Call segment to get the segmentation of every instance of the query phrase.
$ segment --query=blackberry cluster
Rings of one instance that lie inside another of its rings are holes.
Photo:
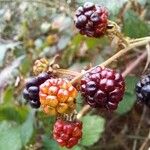
[[[136,91],[137,99],[138,100],[143,103],[147,105],[149,108],[150,106],[150,74],[145,76],[137,83],[136,87]]]
[[[105,68],[102,68],[98,66],[88,73],[86,73],[84,77],[81,80],[81,92],[83,96],[87,102],[91,107],[94,107],[105,108],[109,110],[115,110],[117,107],[119,102],[122,100],[124,92],[125,86],[124,80],[121,74],[116,72],[113,70]]]
[[[72,112],[75,108],[75,99],[77,96],[77,90],[73,87],[69,81],[64,79],[59,78],[53,79],[55,78],[50,78],[52,79],[47,80],[41,85],[40,86],[40,93],[39,91],[40,100],[43,110],[46,114],[51,115],[56,115],[61,114],[68,113]]]
[[[40,74],[36,77],[32,77],[27,80],[24,91],[23,90],[23,94],[24,100],[25,98],[27,102],[30,102],[28,103],[32,106],[31,107],[35,108],[39,108],[41,104],[40,105],[39,96],[39,86],[48,79],[51,78],[51,74],[50,76],[49,74],[45,72]]]
[[[72,121],[66,121],[59,119],[59,121],[58,119],[54,125],[53,134],[54,139],[58,142],[60,146],[64,147],[64,146],[68,148],[71,148],[78,143],[79,140],[82,136],[82,122],[78,121],[79,120],[74,121],[70,122]]]
[[[96,37],[96,38],[101,36],[105,34],[107,27],[108,12],[106,8],[102,6],[96,5],[98,4],[94,5],[94,4],[90,2],[86,2],[84,5],[79,7],[76,11],[76,15],[74,21],[75,19],[75,25],[79,30],[81,34],[86,35],[90,37]]]

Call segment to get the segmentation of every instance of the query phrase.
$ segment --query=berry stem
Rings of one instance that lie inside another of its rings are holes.
[[[102,63],[97,66],[99,66],[104,67],[110,64],[115,60],[116,60],[120,57],[127,53],[129,51],[136,47],[137,47],[147,44],[149,41],[150,43],[150,37],[142,41],[136,42],[132,44],[131,44],[125,48],[121,50],[117,53]],[[72,84],[80,80],[84,75],[92,70],[94,70],[92,69],[98,67],[96,66],[88,70],[83,73],[80,74],[74,78],[71,82]]]
[[[56,74],[60,74],[74,76],[79,76],[81,74],[79,73],[78,72],[65,69],[56,69],[55,72],[56,70]]]
[[[91,108],[90,105],[85,105],[77,115],[77,119],[83,118],[81,117],[88,112]]]
[[[127,47],[129,44],[129,43],[125,38],[123,34],[122,35],[120,27],[116,22],[109,20],[108,21],[107,31],[106,32],[108,37],[112,40],[114,39],[114,36],[117,36],[121,42],[121,43],[126,45]]]
[[[148,37],[139,38],[135,39],[130,39],[129,42],[132,43],[133,43],[145,40],[149,40],[150,39],[149,35]]]

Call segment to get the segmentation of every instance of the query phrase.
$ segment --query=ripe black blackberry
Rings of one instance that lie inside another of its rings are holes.
[[[86,35],[90,37],[96,37],[96,38],[101,36],[105,34],[107,27],[108,12],[106,8],[102,6],[96,4],[96,5],[90,2],[86,2],[84,5],[79,7],[76,11],[76,15],[74,21],[75,21],[75,25],[79,30],[81,34]]]
[[[24,91],[23,90],[23,94],[24,100],[25,98],[27,102],[30,102],[28,103],[32,106],[31,107],[35,108],[39,108],[41,104],[40,105],[39,96],[39,86],[43,83],[48,79],[52,77],[52,76],[45,72],[40,74],[36,77],[32,77],[27,80]]]
[[[136,88],[136,90],[137,100],[145,104],[149,107],[150,107],[150,74],[145,76],[137,83]]]
[[[119,102],[122,100],[124,92],[125,86],[124,80],[121,74],[116,72],[113,70],[106,68],[102,68],[98,66],[88,73],[86,73],[84,77],[81,80],[81,91],[82,95],[85,99],[88,104],[92,107],[107,108],[105,109],[111,110],[115,110],[117,107]]]

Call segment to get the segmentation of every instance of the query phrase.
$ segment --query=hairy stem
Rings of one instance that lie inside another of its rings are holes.
[[[79,76],[81,74],[79,73],[78,72],[65,69],[58,69],[57,68],[56,73],[66,75],[75,76]]]

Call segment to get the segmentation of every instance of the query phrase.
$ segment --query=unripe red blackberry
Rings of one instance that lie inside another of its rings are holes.
[[[137,100],[145,104],[149,107],[150,107],[150,75],[147,75],[145,76],[138,82],[136,86],[136,90]]]
[[[57,141],[60,146],[64,147],[71,148],[77,144],[79,140],[82,136],[82,122],[78,121],[79,120],[73,121],[67,121],[59,119],[59,121],[58,119],[54,125],[53,134],[54,139]]]
[[[39,91],[40,100],[43,110],[46,114],[51,115],[56,115],[68,113],[72,112],[75,108],[75,99],[77,96],[77,90],[73,87],[69,81],[64,79],[58,78],[55,79],[53,78],[50,79],[45,81],[40,87],[40,93]]]
[[[31,107],[35,108],[39,108],[40,107],[39,94],[39,86],[46,80],[51,78],[51,75],[47,74],[49,73],[44,73],[44,72],[40,74],[36,77],[32,77],[27,80],[24,91],[23,90],[23,94],[24,100],[25,98],[27,102],[30,102],[28,103],[32,106]]]
[[[88,73],[86,73],[84,77],[81,80],[81,91],[82,95],[85,99],[88,104],[92,107],[107,108],[105,109],[111,110],[115,110],[117,107],[119,102],[122,100],[124,92],[125,86],[124,80],[121,74],[116,72],[113,70],[106,68],[102,68],[99,66],[98,66]]]
[[[86,35],[90,37],[96,37],[96,38],[101,36],[105,34],[107,27],[108,12],[106,8],[102,6],[96,4],[96,5],[90,2],[86,2],[84,5],[79,7],[76,11],[76,15],[74,21],[75,21],[75,25],[79,30],[81,34]]]

